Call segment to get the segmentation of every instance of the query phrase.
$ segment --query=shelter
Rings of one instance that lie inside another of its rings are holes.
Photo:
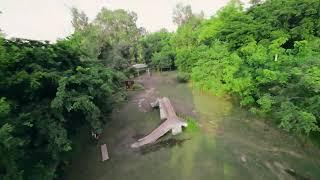
[[[131,66],[137,71],[138,75],[138,77],[141,71],[145,71],[150,72],[150,71],[147,64],[135,64]]]

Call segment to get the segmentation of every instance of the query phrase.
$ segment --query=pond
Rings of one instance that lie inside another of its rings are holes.
[[[217,97],[192,89],[190,84],[177,83],[175,79],[175,72],[166,72],[160,74],[156,73],[151,77],[143,76],[138,80],[144,84],[147,89],[137,92],[130,92],[129,100],[113,112],[112,119],[107,125],[101,138],[97,145],[88,140],[83,143],[80,150],[66,171],[65,179],[102,180],[108,179],[115,180],[184,180],[235,179],[239,180],[258,179],[320,179],[320,157],[319,149],[310,143],[303,147],[297,138],[284,132],[266,121],[248,113],[233,103],[226,97]],[[158,110],[143,112],[139,108],[138,101],[145,92],[154,88],[156,96],[165,96],[170,98],[178,115],[185,117],[192,116],[198,128],[190,129],[185,129],[183,133],[176,136],[167,134],[155,144],[138,149],[133,149],[129,146],[138,138],[150,132],[161,123]],[[101,163],[99,144],[107,143],[110,160]]]

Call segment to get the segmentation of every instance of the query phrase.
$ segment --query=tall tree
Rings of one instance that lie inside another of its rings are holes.
[[[72,18],[72,22],[71,22],[76,32],[77,31],[82,31],[88,26],[89,22],[88,23],[88,18],[84,12],[83,11],[79,12],[79,10],[77,8],[73,7],[72,9],[71,7]]]
[[[92,23],[91,23],[84,29],[75,33],[73,37],[79,41],[84,52],[94,59],[97,59],[102,62],[107,66],[121,70],[123,70],[128,67],[130,63],[138,61],[138,43],[140,38],[145,32],[145,28],[138,28],[136,24],[137,19],[137,15],[133,12],[129,12],[121,9],[115,10],[111,10],[104,8],[99,13]],[[74,17],[75,20],[79,18]]]
[[[190,5],[185,5],[181,3],[178,3],[175,8],[173,12],[173,21],[176,25],[180,26],[188,21],[193,15],[192,9]]]
[[[179,27],[173,39],[173,45],[176,49],[176,64],[179,70],[190,73],[195,86],[208,90],[217,94],[227,93],[239,97],[241,105],[248,108],[253,112],[266,116],[271,116],[283,129],[300,134],[308,134],[319,131],[320,113],[315,110],[320,108],[319,79],[320,75],[319,62],[320,56],[319,45],[320,37],[319,28],[320,0],[268,0],[261,2],[253,1],[260,4],[249,7],[247,11],[243,9],[239,0],[232,0],[229,4],[208,20],[204,20],[196,26],[190,25],[190,21]]]
[[[112,110],[113,104],[123,97],[121,83],[124,78],[123,74],[104,66],[96,61],[85,61],[81,60],[82,53],[78,48],[77,41],[71,37],[67,40],[59,41],[54,44],[45,43],[37,41],[16,39],[12,40],[7,40],[0,38],[0,158],[0,179],[32,179],[36,180],[57,178],[57,168],[61,162],[67,160],[66,156],[72,149],[72,136],[76,134],[80,127],[86,126],[99,133],[102,129],[102,125],[106,122],[104,116]]]
[[[251,0],[248,2],[252,5],[257,5],[263,2],[261,1],[263,0]]]
[[[146,63],[150,63],[154,54],[159,52],[166,46],[170,46],[171,36],[172,38],[172,33],[170,33],[165,29],[160,29],[162,30],[152,33],[148,34],[142,38],[140,40],[141,52],[143,61]]]

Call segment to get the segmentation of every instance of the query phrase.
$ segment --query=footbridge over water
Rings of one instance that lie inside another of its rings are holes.
[[[170,101],[167,97],[162,97],[164,98],[158,98],[157,101],[151,104],[152,107],[156,107],[159,106],[160,112],[160,118],[165,121],[148,135],[140,139],[136,142],[131,145],[132,148],[137,148],[144,145],[155,142],[157,140],[168,132],[171,131],[173,135],[179,134],[182,130],[182,127],[187,127],[187,123],[182,119],[177,116]]]

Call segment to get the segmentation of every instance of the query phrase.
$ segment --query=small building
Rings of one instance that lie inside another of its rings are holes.
[[[139,77],[141,71],[144,71],[150,73],[150,71],[147,64],[135,64],[131,66],[137,71]]]

